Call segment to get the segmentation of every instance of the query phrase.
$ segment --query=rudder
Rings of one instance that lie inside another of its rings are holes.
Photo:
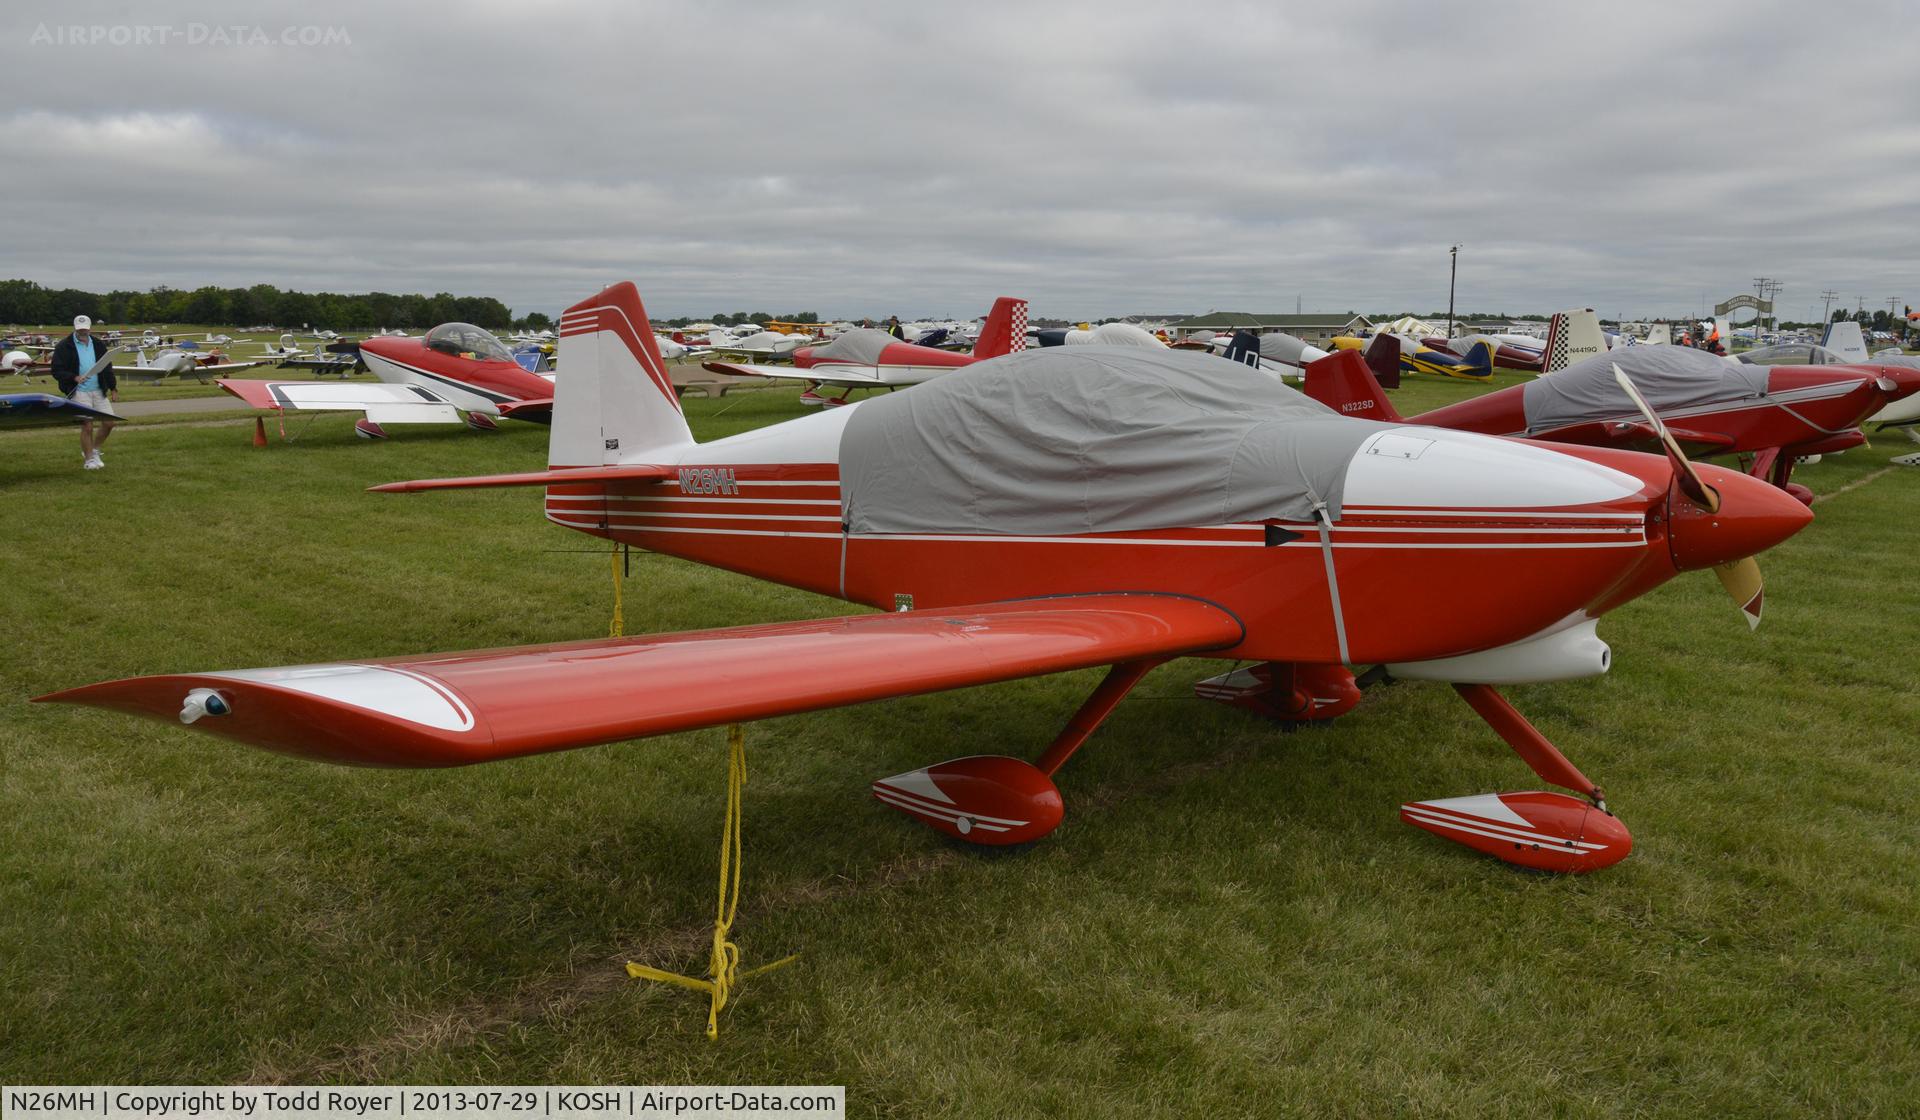
[[[1403,420],[1386,396],[1368,361],[1358,351],[1342,350],[1311,362],[1305,368],[1304,392],[1311,398],[1346,416],[1394,422]]]
[[[1384,388],[1399,388],[1401,379],[1401,358],[1403,349],[1398,338],[1390,334],[1383,333],[1376,336],[1366,347],[1364,353],[1364,366],[1370,370],[1378,385]]]
[[[1000,297],[995,301],[971,352],[975,359],[986,359],[1023,351],[1026,347],[1028,304],[1026,300],[1013,297]]]
[[[659,460],[661,453],[694,443],[635,285],[622,281],[568,308],[560,319],[558,351],[560,370],[556,385],[549,453],[549,467],[599,466]]]
[[[1585,358],[1606,353],[1607,344],[1596,314],[1592,307],[1555,313],[1552,317],[1547,334],[1542,373],[1549,374]]]

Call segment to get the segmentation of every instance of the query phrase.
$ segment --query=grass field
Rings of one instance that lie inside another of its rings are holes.
[[[1638,843],[1622,865],[1581,880],[1524,874],[1398,823],[1400,801],[1538,784],[1443,685],[1379,689],[1333,728],[1290,735],[1190,695],[1219,664],[1188,659],[1159,668],[1061,775],[1067,823],[1030,851],[992,859],[953,846],[868,798],[868,780],[960,754],[1036,752],[1098,677],[1083,673],[770,721],[748,728],[745,897],[737,933],[749,965],[799,951],[798,964],[749,983],[709,1044],[702,997],[625,978],[627,959],[693,973],[705,966],[725,762],[720,730],[445,772],[388,772],[312,765],[104,712],[25,703],[29,695],[129,674],[321,661],[604,635],[611,603],[607,561],[590,539],[545,524],[525,490],[386,497],[362,489],[392,479],[537,469],[546,431],[514,424],[496,436],[420,428],[371,444],[326,416],[293,443],[252,451],[246,423],[129,424],[107,445],[108,470],[82,473],[69,430],[0,436],[0,613],[13,633],[0,658],[0,1081],[181,1083],[247,1081],[846,1083],[857,1116],[1911,1115],[1920,1085],[1920,698],[1910,661],[1920,632],[1920,471],[1887,466],[1911,446],[1892,436],[1799,473],[1823,499],[1815,525],[1767,557],[1768,619],[1752,636],[1709,574],[1680,579],[1606,619],[1616,666],[1600,680],[1512,689],[1509,695],[1607,791]],[[637,556],[625,600],[629,633],[844,613],[844,604],[655,556]],[[800,414],[791,390],[686,401],[703,439]],[[1411,382],[1395,399],[1408,412],[1484,390],[1464,383]]]

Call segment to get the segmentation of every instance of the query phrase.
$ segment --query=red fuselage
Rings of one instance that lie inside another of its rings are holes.
[[[501,403],[552,398],[554,385],[545,378],[528,372],[511,360],[481,359],[446,353],[429,347],[423,338],[378,336],[360,342],[361,353],[370,371],[387,383],[424,385],[449,398],[461,409],[499,415]]]
[[[1408,661],[1443,657],[1509,643],[1583,611],[1596,616],[1703,562],[1705,554],[1675,548],[1667,461],[1635,452],[1569,447],[1562,452],[1639,479],[1639,491],[1573,508],[1393,508],[1348,504],[1330,531],[1347,646],[1339,645],[1322,541],[1315,524],[1244,524],[1049,538],[961,536],[867,537],[842,535],[838,467],[829,463],[772,466],[720,460],[671,481],[629,484],[612,493],[557,485],[547,489],[546,516],[557,524],[631,545],[888,610],[908,595],[917,610],[1056,595],[1140,590],[1189,595],[1223,606],[1245,623],[1245,640],[1217,656],[1316,663]],[[1805,507],[1756,479],[1703,466],[1739,518],[1719,517],[1722,542],[1706,548],[1768,547],[1807,523]],[[1404,578],[1417,565],[1422,579]]]
[[[1737,454],[1780,448],[1790,451],[1821,446],[1853,432],[1868,415],[1920,388],[1920,371],[1865,365],[1846,366],[1782,366],[1769,368],[1766,396],[1734,398],[1675,410],[1661,409],[1661,417],[1675,430],[1719,436],[1718,445],[1700,450],[1701,454]],[[1642,426],[1645,419],[1637,412],[1624,407],[1618,416],[1567,427],[1529,433],[1523,402],[1524,386],[1515,386],[1409,418],[1409,422],[1457,430],[1592,445],[1619,445],[1623,425]]]
[[[969,354],[937,349],[900,341],[886,346],[875,363],[846,363],[864,366],[875,365],[879,366],[961,368],[978,360]],[[794,352],[794,363],[797,368],[806,369],[835,364],[831,358],[823,359],[816,355],[817,347],[803,347]]]

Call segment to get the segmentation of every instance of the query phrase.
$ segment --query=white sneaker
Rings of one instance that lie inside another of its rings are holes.
[[[89,470],[95,470],[104,468],[104,463],[97,453],[86,458],[83,463],[83,468]]]

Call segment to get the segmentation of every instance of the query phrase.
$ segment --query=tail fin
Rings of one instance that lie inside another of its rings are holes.
[[[1402,418],[1386,397],[1368,361],[1355,351],[1341,350],[1306,365],[1304,388],[1308,396],[1346,416],[1398,423]],[[1396,349],[1395,370],[1397,375],[1398,362]]]
[[[1606,353],[1607,347],[1606,338],[1600,327],[1597,315],[1591,307],[1556,313],[1551,319],[1546,340],[1543,374],[1549,374],[1585,358]]]
[[[1260,368],[1262,353],[1259,337],[1246,330],[1235,331],[1229,344],[1221,355],[1228,360]]]
[[[1843,320],[1829,324],[1823,336],[1821,345],[1840,354],[1847,362],[1866,362],[1870,357],[1860,325],[1857,321]]]
[[[995,301],[971,352],[975,359],[987,359],[1021,351],[1026,348],[1028,307],[1027,300],[1010,297],[1000,297]]]
[[[559,357],[564,371],[557,381],[549,453],[550,467],[598,466],[659,460],[660,454],[694,443],[635,285],[621,281],[565,310],[559,323]]]
[[[1487,342],[1483,340],[1474,343],[1469,349],[1463,360],[1466,367],[1474,371],[1476,375],[1491,377],[1494,371],[1494,348]]]
[[[1380,333],[1366,346],[1364,365],[1372,371],[1373,378],[1380,387],[1397,389],[1400,385],[1402,347],[1398,338],[1392,334]]]
[[[1671,344],[1670,326],[1665,323],[1655,323],[1650,326],[1643,344],[1648,345],[1664,345]]]

